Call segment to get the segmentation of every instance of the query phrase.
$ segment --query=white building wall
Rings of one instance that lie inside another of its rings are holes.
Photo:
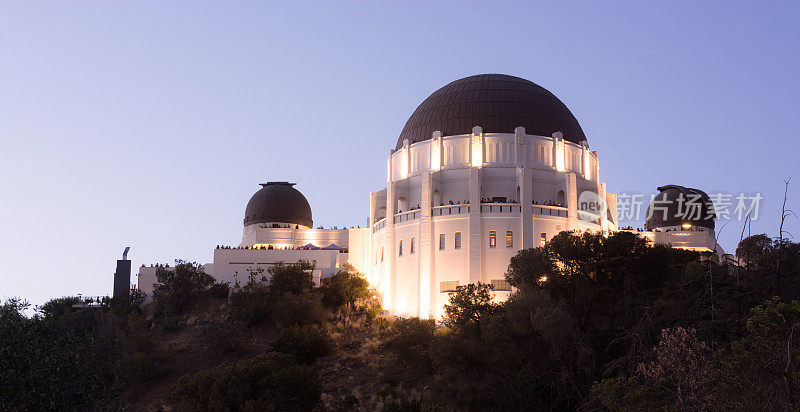
[[[566,230],[603,230],[605,222],[592,223],[578,220],[577,201],[580,192],[590,191],[608,199],[609,194],[601,193],[596,153],[589,150],[587,145],[567,142],[557,132],[556,137],[526,135],[523,127],[513,134],[485,133],[477,126],[470,135],[442,136],[436,131],[430,140],[410,144],[406,140],[400,149],[390,152],[387,162],[387,191],[372,193],[371,204],[386,202],[389,219],[380,221],[377,208],[371,206],[370,254],[369,276],[383,294],[385,308],[396,314],[440,317],[449,295],[441,290],[441,282],[456,281],[462,284],[503,279],[510,259],[526,244],[531,247],[540,246],[559,232]],[[508,204],[495,203],[480,204],[487,198],[505,198]],[[453,250],[455,232],[461,232],[461,249]],[[497,247],[489,248],[489,232],[496,232]],[[439,250],[439,236],[444,233],[446,241],[445,250]],[[512,232],[512,247],[506,247],[506,231]],[[410,254],[410,240],[415,237],[416,253]],[[385,261],[379,262],[379,248],[384,248]],[[403,240],[404,255],[399,257],[399,243]],[[508,292],[496,293],[503,300]],[[548,205],[559,201],[564,207]],[[429,187],[423,182],[429,177]]]

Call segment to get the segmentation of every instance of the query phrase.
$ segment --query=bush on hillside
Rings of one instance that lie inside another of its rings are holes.
[[[210,369],[191,376],[184,376],[174,385],[169,395],[171,399],[187,409],[196,410],[293,411],[305,411],[313,409],[319,404],[321,391],[317,375],[310,366],[299,365],[291,355],[279,353],[271,353],[250,359],[233,362],[227,362]]]
[[[238,288],[231,293],[229,303],[232,317],[247,327],[251,327],[259,325],[270,319],[272,308],[272,300],[270,297],[267,278],[263,275],[263,271],[260,267],[259,270],[250,272],[248,281],[245,285]]]
[[[0,305],[0,410],[77,410],[92,404],[99,409],[112,408],[118,405],[115,380],[116,366],[114,358],[114,339],[92,332],[98,322],[85,322],[89,317],[103,316],[102,312],[97,310],[85,311],[77,327],[71,327],[72,323],[61,324],[60,320],[75,314],[50,312],[52,316],[36,316],[29,318],[23,314],[29,305],[13,298]],[[59,303],[50,306],[64,308]]]
[[[273,350],[284,353],[293,355],[298,362],[302,364],[309,364],[314,362],[318,358],[330,354],[333,348],[331,340],[322,328],[316,325],[306,325],[302,326],[295,326],[283,329],[277,340],[273,343]]]
[[[312,272],[315,266],[309,262],[301,260],[297,263],[291,264],[286,264],[279,262],[271,266],[268,270],[270,276],[268,288],[270,295],[275,296],[279,296],[286,293],[297,294],[301,294],[311,291],[314,287]]]
[[[325,322],[328,318],[328,314],[323,307],[318,294],[306,293],[299,295],[288,293],[280,296],[276,296],[272,306],[271,318],[274,324],[283,327],[288,327],[296,325],[319,324]]]
[[[391,328],[392,336],[386,343],[386,347],[393,351],[403,363],[410,362],[416,365],[426,365],[430,364],[429,348],[434,338],[435,326],[435,321],[431,319],[422,319],[416,318],[399,318],[394,321]]]
[[[182,313],[198,300],[205,297],[227,298],[229,288],[227,283],[216,283],[213,277],[205,272],[199,264],[177,260],[175,266],[171,271],[164,267],[159,267],[156,272],[156,281],[153,286],[153,300],[155,304],[155,313],[157,317],[167,317]]]
[[[351,265],[347,265],[334,275],[321,280],[321,285],[319,289],[322,296],[322,303],[324,306],[334,308],[338,310],[344,310],[348,313],[353,309],[357,301],[361,299],[366,299],[370,297],[369,288],[369,284],[362,274],[357,271]]]

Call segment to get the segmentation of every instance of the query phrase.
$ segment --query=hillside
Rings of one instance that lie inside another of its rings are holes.
[[[494,301],[490,284],[461,285],[451,295],[441,322],[410,318],[391,318],[382,313],[364,278],[349,267],[315,287],[305,264],[273,266],[268,273],[253,273],[245,285],[219,285],[197,265],[180,261],[173,271],[159,270],[152,302],[145,304],[134,294],[131,306],[115,303],[84,309],[73,308],[74,298],[55,299],[42,306],[33,318],[23,316],[24,303],[9,300],[0,309],[0,409],[249,410],[597,410],[665,409],[716,410],[743,409],[797,410],[800,400],[800,244],[757,235],[744,239],[737,250],[738,264],[705,254],[651,245],[634,235],[622,232],[609,235],[561,233],[544,247],[520,251],[511,261],[505,278],[515,289],[508,302]]]

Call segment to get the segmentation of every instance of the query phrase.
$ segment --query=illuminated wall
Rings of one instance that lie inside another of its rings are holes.
[[[576,207],[578,192],[588,190],[605,197],[604,186],[598,181],[597,154],[589,150],[587,145],[565,141],[558,133],[555,137],[527,135],[521,127],[514,133],[483,133],[479,126],[468,135],[444,136],[436,131],[430,140],[410,144],[405,140],[399,150],[389,152],[386,189],[371,194],[370,259],[368,277],[381,294],[385,309],[397,315],[440,318],[450,295],[444,290],[453,284],[463,285],[478,281],[486,283],[502,282],[511,257],[524,247],[540,246],[559,232],[566,230],[599,230],[616,227],[612,222],[585,222],[578,219]],[[495,232],[497,243],[493,248],[489,243],[490,232]],[[511,291],[497,291],[496,298],[505,299]],[[455,247],[455,233],[460,234],[460,248]],[[440,235],[444,235],[444,246],[440,249]],[[507,232],[512,240],[506,247]],[[413,238],[415,252],[409,248]],[[559,198],[562,206],[554,205]],[[400,241],[404,251],[400,255]]]

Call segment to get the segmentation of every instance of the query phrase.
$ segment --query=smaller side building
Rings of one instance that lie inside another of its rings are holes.
[[[313,263],[316,268],[312,273],[315,283],[319,284],[321,279],[335,274],[342,266],[348,264],[365,273],[369,238],[369,230],[365,228],[313,228],[311,208],[306,198],[288,182],[267,182],[252,196],[246,207],[242,240],[238,246],[218,246],[214,251],[213,262],[201,266],[219,282],[228,282],[232,285],[247,282],[250,273],[262,271],[266,274],[269,267],[279,262],[290,264],[305,261]],[[141,266],[138,276],[138,288],[149,295],[152,291],[158,266]]]
[[[676,248],[705,252],[713,251],[722,256],[725,252],[716,240],[715,227],[716,212],[713,203],[707,194],[703,190],[676,185],[666,185],[656,188],[660,191],[653,199],[648,207],[644,229],[622,228],[621,230],[631,231],[639,234],[656,244],[666,244]]]

